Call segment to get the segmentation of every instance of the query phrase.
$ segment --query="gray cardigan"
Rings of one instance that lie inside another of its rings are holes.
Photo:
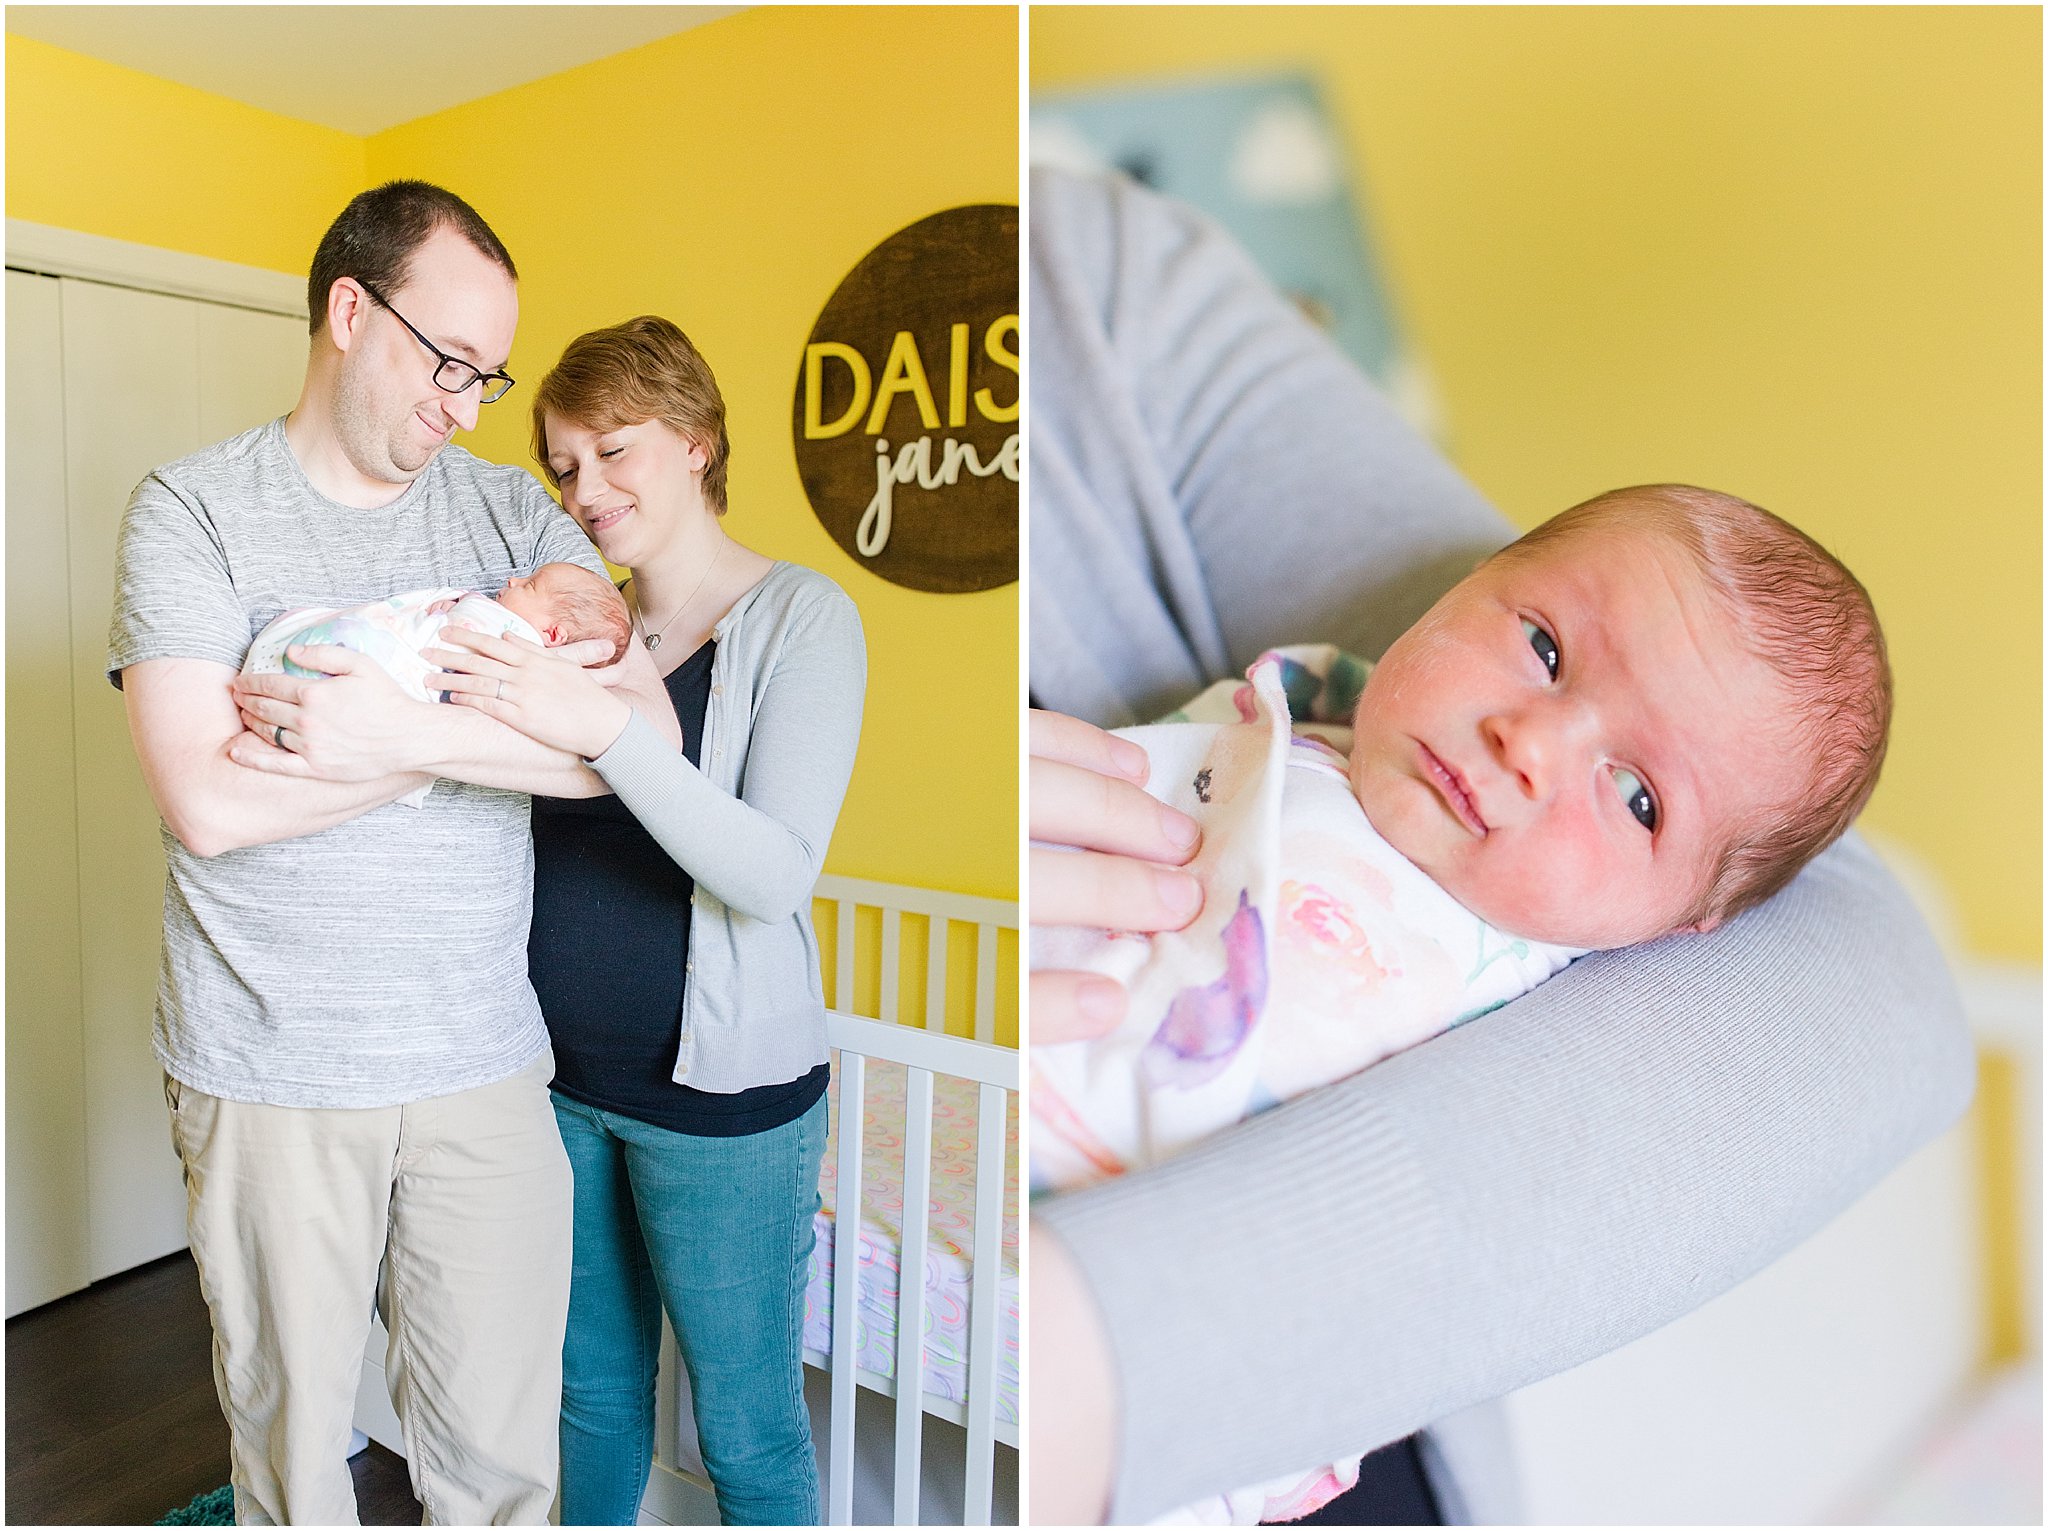
[[[809,903],[854,764],[866,681],[866,657],[860,617],[850,597],[823,575],[783,561],[737,602],[712,631],[717,643],[699,765],[693,765],[637,714],[619,739],[591,765],[675,861],[695,880],[675,1081],[720,1094],[794,1079],[827,1060],[821,978]]]
[[[1033,1207],[1071,1250],[1105,1317],[1123,1407],[1112,1517],[1134,1521],[1431,1427],[1422,1454],[1449,1520],[1514,1519],[1512,1468],[1496,1421],[1471,1406],[1620,1346],[1723,1292],[1812,1233],[1962,1111],[1972,1088],[1974,1057],[1947,974],[1923,923],[1872,854],[1853,838],[1824,855],[1775,900],[1715,933],[1589,957],[1505,1009],[1214,1138],[1169,1163]],[[1512,529],[1207,220],[1129,184],[1039,173],[1031,201],[1031,687],[1038,702],[1116,726],[1156,714],[1277,643],[1324,639],[1373,656]]]

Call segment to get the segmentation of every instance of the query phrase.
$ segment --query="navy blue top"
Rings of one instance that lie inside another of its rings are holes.
[[[528,970],[549,1031],[557,1067],[552,1087],[572,1100],[694,1136],[742,1136],[769,1130],[802,1116],[826,1090],[830,1066],[822,1064],[797,1079],[720,1095],[679,1084],[673,1079],[680,1032],[694,882],[614,795],[585,799],[533,798],[532,822],[535,864]],[[665,679],[691,763],[698,764],[716,641],[708,641]]]

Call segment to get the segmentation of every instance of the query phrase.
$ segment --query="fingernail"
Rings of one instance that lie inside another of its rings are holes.
[[[1183,919],[1192,918],[1202,905],[1202,890],[1196,879],[1184,872],[1162,869],[1155,873],[1156,885],[1161,900],[1168,912]]]
[[[1191,849],[1199,839],[1201,833],[1199,824],[1186,814],[1162,804],[1159,810],[1159,822],[1162,834],[1176,848],[1183,851]]]
[[[1124,775],[1142,784],[1149,777],[1149,758],[1143,748],[1132,741],[1111,737],[1110,752],[1114,761]]]
[[[1121,985],[1109,979],[1094,977],[1085,980],[1076,988],[1075,1005],[1083,1017],[1093,1022],[1107,1026],[1121,1019],[1126,1005],[1125,992]]]

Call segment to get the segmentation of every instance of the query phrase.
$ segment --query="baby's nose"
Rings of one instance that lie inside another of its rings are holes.
[[[1501,768],[1516,781],[1523,794],[1532,799],[1545,798],[1556,785],[1561,770],[1565,769],[1591,728],[1591,716],[1582,706],[1554,703],[1515,712],[1501,712],[1484,719],[1480,729]]]
[[[1483,720],[1480,731],[1497,764],[1515,783],[1525,797],[1539,797],[1549,774],[1546,748],[1534,736],[1526,718],[1497,713]]]

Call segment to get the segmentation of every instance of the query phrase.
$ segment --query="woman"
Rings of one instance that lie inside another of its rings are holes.
[[[801,1323],[826,1118],[827,1048],[810,898],[854,761],[865,681],[862,629],[852,601],[824,575],[753,552],[725,533],[727,445],[722,399],[705,361],[674,324],[648,316],[577,338],[537,390],[533,449],[568,510],[610,562],[632,571],[622,590],[674,704],[685,742],[682,756],[590,674],[530,646],[469,634],[449,687],[461,700],[543,742],[584,755],[617,795],[580,801],[534,800],[535,893],[528,961],[557,1059],[553,1101],[575,1174],[575,1242],[560,1435],[564,1524],[633,1524],[651,1465],[661,1312],[670,1314],[690,1377],[698,1437],[725,1524],[809,1524],[819,1519],[817,1474],[802,1389]]]
[[[1033,1515],[1045,1522],[1136,1521],[1375,1442],[1404,1443],[1317,1517],[1325,1524],[1497,1523],[1518,1518],[1502,1421],[1470,1406],[1603,1353],[1723,1292],[1808,1235],[1963,1109],[1975,1070],[1968,1036],[1926,928],[1872,854],[1850,836],[1764,906],[1705,938],[1592,956],[1496,1014],[1201,1143],[1169,1163],[1034,1205],[1030,1280]],[[1032,693],[1040,706],[1115,727],[1157,715],[1276,644],[1319,638],[1373,656],[1512,530],[1205,218],[1126,182],[1039,171],[1032,178]],[[1155,896],[1154,866],[1187,858],[1133,784],[1144,772],[1074,717],[1033,719],[1033,838],[1132,858],[1033,855],[1032,916],[1132,930],[1185,924]],[[1091,1026],[1080,984],[1033,982],[1033,1040]]]

